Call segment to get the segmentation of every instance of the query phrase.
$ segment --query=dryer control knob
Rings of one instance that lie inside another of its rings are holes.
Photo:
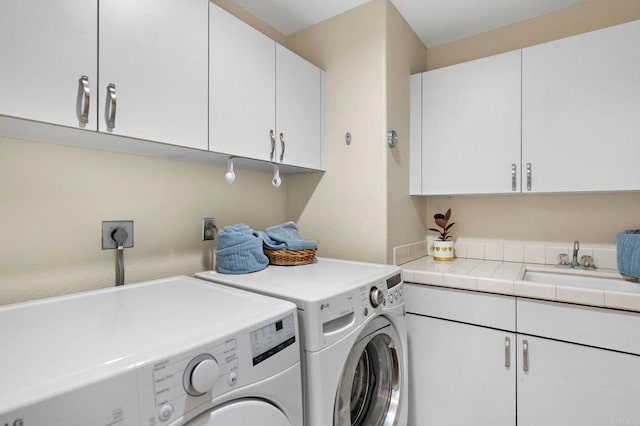
[[[377,307],[384,302],[384,296],[383,292],[376,287],[372,287],[371,291],[370,292],[370,302],[372,306],[372,307],[376,308]]]
[[[194,390],[202,394],[206,393],[213,388],[219,377],[220,369],[217,362],[213,359],[206,359],[195,366],[191,374],[191,385]]]

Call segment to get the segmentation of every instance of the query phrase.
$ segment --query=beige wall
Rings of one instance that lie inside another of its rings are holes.
[[[290,183],[289,216],[295,219],[304,230],[320,240],[319,255],[368,261],[385,262],[387,253],[386,160],[385,136],[386,126],[385,76],[386,70],[385,31],[386,0],[374,0],[357,8],[292,35],[286,40],[289,47],[326,71],[326,173],[322,176],[301,176]],[[345,140],[345,132],[352,132],[352,145],[346,146]]]
[[[387,36],[386,57],[386,87],[387,129],[397,130],[399,141],[397,148],[387,148],[387,238],[388,244],[387,261],[393,261],[393,247],[417,241],[424,237],[426,204],[424,197],[412,197],[408,196],[409,180],[409,97],[410,93],[409,82],[410,75],[425,70],[427,50],[423,44],[391,2],[387,2],[386,30]]]
[[[504,196],[484,196],[426,197],[428,225],[432,224],[434,214],[452,207],[454,219],[457,223],[454,235],[467,237],[556,241],[572,241],[576,239],[594,243],[613,244],[618,231],[631,228],[640,228],[640,193],[612,194],[536,195]],[[428,69],[433,69],[528,46],[640,18],[640,0],[593,0],[569,8],[440,46],[428,49],[427,58]]]
[[[434,69],[542,43],[577,34],[598,29],[633,20],[640,19],[640,0],[592,0],[545,15],[482,33],[443,45],[428,48],[427,59],[427,69]]]
[[[134,248],[125,250],[126,282],[133,282],[180,274],[192,274],[209,268],[209,259],[212,243],[201,241],[201,222],[203,217],[215,216],[219,227],[243,222],[260,229],[286,220],[287,176],[278,190],[271,187],[271,174],[239,169],[234,185],[227,185],[223,178],[226,168],[222,167],[5,138],[0,137],[0,232],[2,239],[0,246],[0,304],[110,286],[115,282],[115,250],[101,250],[101,220],[134,220]]]

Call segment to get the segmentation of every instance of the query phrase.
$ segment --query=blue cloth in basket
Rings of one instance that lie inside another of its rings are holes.
[[[312,240],[306,239],[301,235],[297,226],[294,222],[289,221],[285,223],[267,228],[264,232],[259,232],[264,242],[265,247],[269,249],[276,250],[288,249],[289,250],[299,250],[314,249],[318,247],[316,241]]]
[[[216,253],[216,271],[225,274],[241,274],[254,272],[262,270],[266,268],[268,264],[268,259],[263,252],[263,241],[259,234],[248,226],[244,224],[238,224],[225,227],[218,233],[218,241]]]
[[[617,265],[620,273],[631,277],[640,278],[640,230],[629,230],[616,234],[617,250]]]

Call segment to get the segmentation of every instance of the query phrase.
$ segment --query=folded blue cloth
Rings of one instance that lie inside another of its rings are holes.
[[[616,234],[617,250],[617,265],[620,273],[631,277],[640,278],[640,230],[629,230]]]
[[[286,249],[291,250],[299,250],[314,249],[318,247],[316,241],[312,240],[306,239],[300,234],[297,225],[292,221],[267,228],[264,232],[259,232],[264,242],[265,247],[269,249],[276,250]]]
[[[267,257],[263,254],[263,241],[259,234],[248,226],[244,224],[238,224],[225,227],[218,233],[218,241],[216,253],[216,271],[225,274],[241,274],[254,272],[262,270],[266,268],[269,262]]]

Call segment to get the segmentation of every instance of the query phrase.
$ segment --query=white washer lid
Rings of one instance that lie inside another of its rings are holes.
[[[182,276],[134,284],[0,307],[0,340],[3,348],[0,352],[0,413],[26,395],[34,399],[58,388],[73,387],[121,372],[138,364],[234,334],[252,327],[270,317],[295,311],[295,306],[287,302],[225,287],[215,287],[194,278]]]
[[[197,278],[220,283],[280,298],[291,301],[297,305],[299,309],[305,309],[307,304],[315,303],[373,282],[397,274],[401,274],[401,268],[389,265],[349,261],[325,258],[318,258],[316,263],[307,265],[295,266],[279,266],[269,265],[266,269],[254,273],[237,275],[221,274],[214,271],[207,271],[195,274]]]

